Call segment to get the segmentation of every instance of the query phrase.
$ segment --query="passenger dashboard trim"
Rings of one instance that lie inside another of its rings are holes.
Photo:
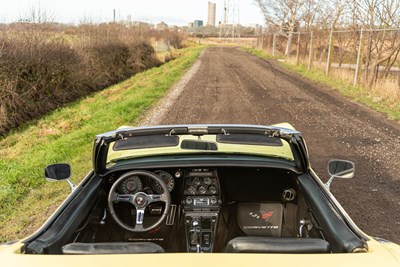
[[[121,162],[116,163],[113,167],[109,168],[108,171],[100,176],[106,176],[116,171],[126,170],[133,169],[146,169],[151,168],[151,169],[174,168],[189,168],[202,167],[206,166],[209,167],[250,167],[271,168],[284,169],[293,172],[297,174],[301,174],[302,172],[292,164],[278,160],[271,161],[271,160],[266,161],[261,160],[255,161],[254,158],[248,159],[244,157],[222,159],[220,158],[216,159],[210,157],[206,159],[192,158],[176,158],[160,159],[160,161],[156,163],[152,162],[137,162],[137,159],[133,160],[128,160]]]

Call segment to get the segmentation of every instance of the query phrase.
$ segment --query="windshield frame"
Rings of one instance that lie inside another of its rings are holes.
[[[294,162],[299,169],[304,171],[309,168],[308,156],[306,146],[299,131],[294,130],[292,126],[288,124],[275,125],[271,126],[249,125],[232,125],[228,124],[220,125],[212,124],[210,125],[175,125],[159,126],[129,127],[125,126],[113,131],[97,135],[94,143],[93,154],[93,166],[95,173],[101,174],[107,171],[109,167],[107,164],[109,160],[108,155],[109,150],[117,140],[127,139],[136,136],[142,136],[159,134],[160,135],[176,135],[181,137],[179,144],[180,146],[182,140],[193,139],[203,139],[207,136],[215,136],[219,134],[255,134],[279,138],[281,139],[285,150],[291,152],[292,157],[284,157],[285,153],[259,153],[259,155],[266,157],[272,157],[285,158]],[[216,151],[210,153],[221,154],[242,154],[255,155],[258,153],[248,153],[241,147],[240,151]],[[188,150],[178,152],[176,147],[162,154],[188,154]],[[226,144],[218,143],[218,145],[234,147],[243,146],[249,148],[255,145],[231,144]],[[139,156],[127,153],[125,157],[121,157],[116,161],[120,160],[131,159]],[[262,146],[263,149],[276,150],[276,146]],[[192,154],[198,154],[211,151],[195,150]],[[143,157],[156,155],[150,151],[143,154]],[[260,150],[260,146],[256,146]]]

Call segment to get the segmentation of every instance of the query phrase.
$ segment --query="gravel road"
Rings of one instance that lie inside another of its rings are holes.
[[[206,50],[196,65],[183,80],[179,86],[160,102],[153,112],[158,114],[157,118],[150,115],[144,124],[228,123],[262,124],[267,125],[282,122],[288,122],[303,133],[308,145],[312,165],[317,174],[325,181],[328,179],[327,164],[330,159],[338,158],[352,160],[356,165],[356,176],[352,179],[334,180],[330,189],[360,228],[370,235],[382,237],[400,243],[400,126],[395,122],[387,119],[383,115],[351,101],[341,96],[331,88],[311,82],[287,71],[272,61],[265,61],[234,48],[213,47]]]

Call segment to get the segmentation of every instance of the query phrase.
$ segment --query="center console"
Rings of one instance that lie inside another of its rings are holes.
[[[183,207],[185,226],[187,249],[188,252],[212,252],[214,243],[221,201],[220,198],[220,187],[216,169],[191,169],[184,172],[184,188]]]

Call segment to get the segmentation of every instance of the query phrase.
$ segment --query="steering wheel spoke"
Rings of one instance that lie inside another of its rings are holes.
[[[133,203],[134,197],[134,195],[130,194],[117,194],[116,192],[115,201],[113,202],[124,202]]]
[[[143,225],[144,217],[145,209],[143,208],[139,208],[141,209],[136,209],[136,226],[141,225]]]
[[[158,202],[162,201],[160,202],[166,202],[166,200],[164,194],[160,195],[155,194],[151,194],[149,195],[148,196],[148,202],[149,204],[151,203]]]

